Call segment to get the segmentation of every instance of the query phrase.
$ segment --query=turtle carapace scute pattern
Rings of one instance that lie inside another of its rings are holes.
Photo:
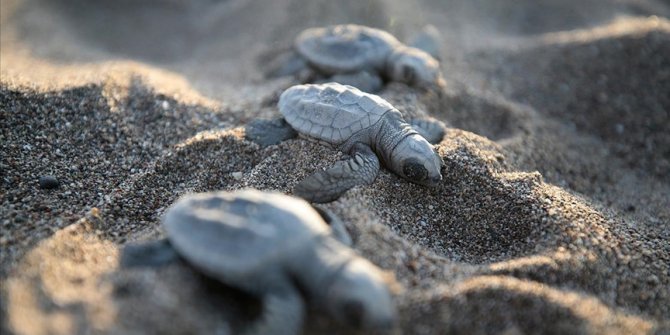
[[[302,135],[330,144],[351,156],[348,160],[338,162],[328,170],[315,173],[299,183],[294,190],[294,194],[313,202],[328,202],[337,199],[345,192],[356,185],[371,184],[375,179],[382,164],[398,175],[415,183],[432,187],[442,180],[441,171],[444,164],[434,148],[418,131],[443,131],[438,127],[430,127],[414,128],[404,120],[401,113],[388,102],[381,97],[363,92],[354,87],[333,83],[325,84],[310,84],[293,86],[282,93],[278,103],[279,110],[289,125]],[[438,137],[431,134],[425,134],[433,139]]]

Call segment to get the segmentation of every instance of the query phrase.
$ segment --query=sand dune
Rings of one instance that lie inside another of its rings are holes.
[[[267,80],[261,77],[267,59],[290,46],[293,36],[306,27],[346,21],[382,27],[405,39],[429,22],[438,27],[444,36],[443,68],[449,87],[440,96],[392,83],[379,94],[409,116],[430,115],[448,123],[451,127],[438,149],[447,167],[442,183],[433,189],[411,184],[383,169],[373,185],[355,188],[326,206],[344,220],[358,252],[376,264],[395,273],[404,290],[395,297],[399,309],[398,334],[517,334],[536,333],[617,334],[670,332],[670,137],[670,24],[670,3],[650,0],[584,1],[355,1],[151,0],[143,1],[15,0],[2,2],[0,68],[0,168],[2,172],[0,252],[2,332],[22,334],[131,333],[239,333],[261,313],[258,299],[207,279],[181,263],[159,268],[119,269],[118,254],[125,243],[161,237],[160,218],[166,208],[181,195],[192,192],[250,187],[289,192],[299,180],[343,157],[339,151],[300,138],[265,148],[245,140],[243,126],[250,118],[275,116],[277,93],[292,83],[290,78]],[[305,333],[351,333],[316,310],[311,310]],[[39,190],[37,180],[42,175],[56,175],[62,185],[56,190]]]

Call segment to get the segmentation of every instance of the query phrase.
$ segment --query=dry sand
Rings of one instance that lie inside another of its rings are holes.
[[[290,44],[296,33],[306,27],[351,21],[384,28],[404,39],[430,22],[442,31],[445,45],[442,65],[449,87],[443,96],[430,95],[398,84],[389,85],[381,94],[408,115],[432,115],[453,126],[438,148],[448,168],[441,185],[434,190],[411,184],[384,170],[372,185],[356,188],[328,207],[343,218],[354,240],[355,249],[376,264],[395,273],[404,290],[396,296],[399,311],[398,334],[526,334],[531,333],[670,334],[670,20],[670,2],[661,0],[425,1],[378,0],[362,1],[154,0],[138,1],[32,0],[1,1],[0,104],[0,228],[1,332],[23,334],[122,334],[237,333],[260,313],[257,299],[202,277],[181,263],[161,268],[118,269],[118,254],[124,243],[161,237],[159,216],[177,197],[189,192],[252,187],[290,192],[297,181],[343,157],[341,153],[309,141],[293,140],[263,149],[245,140],[242,126],[251,118],[276,116],[276,94],[291,83],[290,79],[264,80],[261,74],[266,61]],[[315,310],[311,311],[306,333],[349,333]],[[53,191],[38,188],[39,176],[56,175],[61,186]]]

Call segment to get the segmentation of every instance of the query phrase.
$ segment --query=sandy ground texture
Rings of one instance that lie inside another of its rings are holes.
[[[291,78],[265,80],[262,69],[305,27],[350,22],[385,28],[404,40],[430,22],[443,33],[442,67],[449,86],[442,95],[429,94],[398,84],[388,85],[381,94],[408,116],[431,115],[452,125],[438,149],[448,168],[440,185],[432,189],[411,184],[384,169],[370,186],[354,188],[339,200],[326,206],[343,219],[359,253],[395,275],[404,289],[394,297],[398,307],[397,334],[670,334],[670,53],[670,2],[658,0],[508,0],[497,1],[305,0],[90,1],[82,0],[2,0],[0,44],[0,226],[1,333],[6,334],[237,334],[260,314],[258,299],[203,277],[181,262],[161,268],[119,269],[119,254],[125,243],[161,237],[160,216],[179,196],[191,192],[250,188],[289,192],[298,181],[344,156],[328,147],[298,138],[264,149],[244,139],[243,125],[253,118],[277,116],[276,95],[293,82]],[[314,309],[309,311],[306,334],[351,333]],[[54,175],[61,185],[53,190],[39,189],[39,176]]]

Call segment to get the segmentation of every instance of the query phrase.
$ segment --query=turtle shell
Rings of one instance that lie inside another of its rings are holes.
[[[292,86],[281,94],[278,104],[279,110],[286,120],[296,131],[317,139],[336,145],[341,144],[359,132],[368,128],[378,122],[386,112],[395,108],[389,102],[376,95],[365,93],[354,87],[335,83],[327,83],[325,84],[309,84]]]
[[[402,44],[395,37],[383,30],[352,24],[306,29],[296,37],[295,46],[299,54],[306,58],[309,63],[326,74],[330,74],[374,69],[379,70],[383,69],[387,57],[395,47]]]
[[[330,233],[330,229],[319,214],[306,201],[278,193],[262,192],[254,190],[231,192],[214,192],[189,195],[182,198],[169,209],[164,217],[163,224],[169,240],[176,251],[193,266],[208,275],[230,285],[251,291],[259,292],[272,286],[272,281],[282,280],[282,267],[301,250],[313,243],[317,237]]]

